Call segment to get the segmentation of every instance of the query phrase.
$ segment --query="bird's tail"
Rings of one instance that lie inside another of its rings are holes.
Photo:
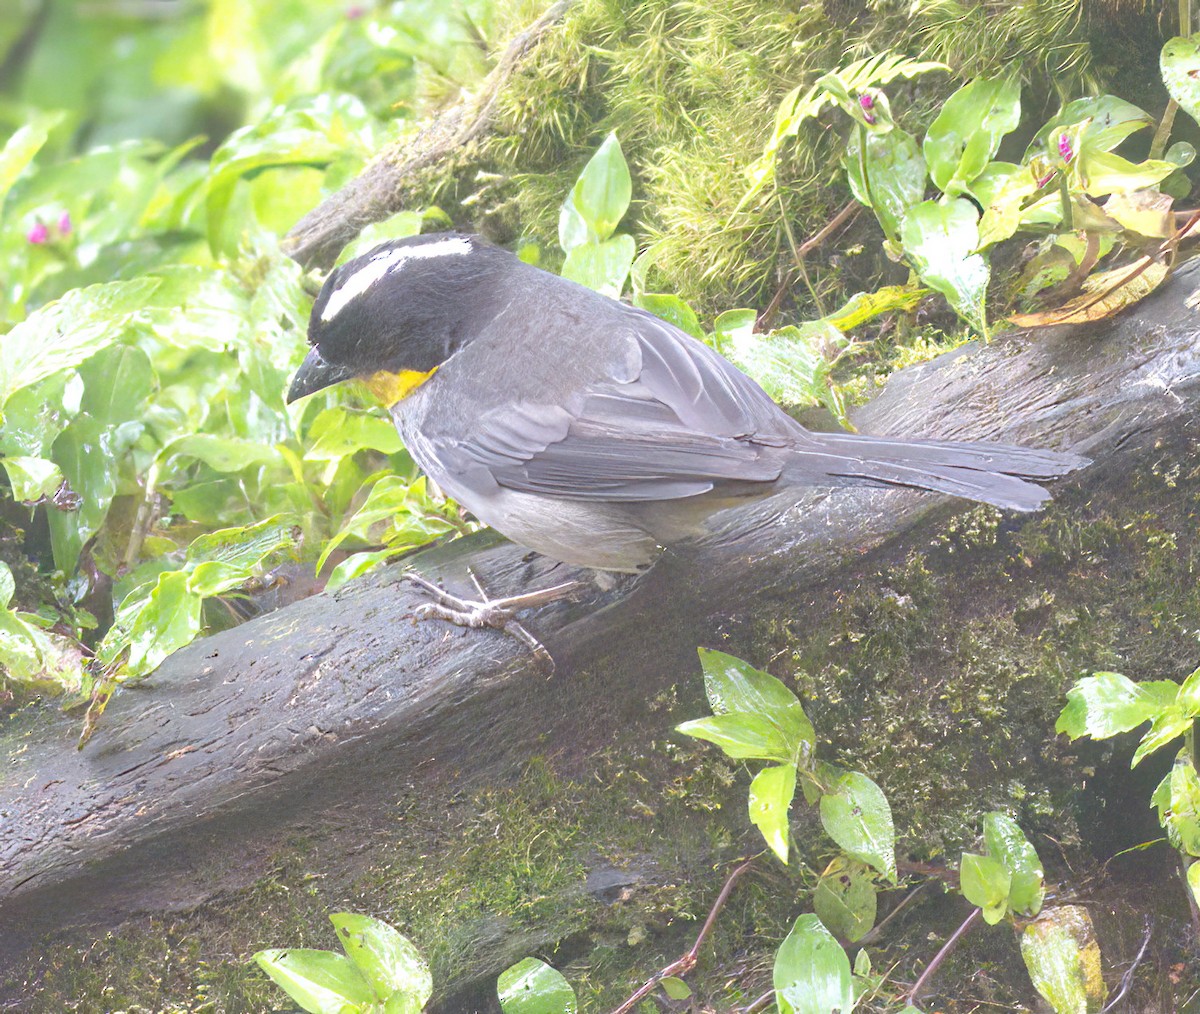
[[[990,443],[919,441],[882,438],[855,434],[805,433],[813,442],[804,441],[784,469],[784,476],[793,481],[815,485],[861,484],[908,487],[949,494],[1011,510],[1030,511],[1040,508],[1051,496],[1042,486],[1030,480],[1054,478],[1088,465],[1090,460],[1077,454]]]

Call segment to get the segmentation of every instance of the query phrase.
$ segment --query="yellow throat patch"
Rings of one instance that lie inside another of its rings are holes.
[[[379,371],[366,378],[363,382],[369,391],[386,406],[390,407],[402,400],[427,381],[437,372],[437,366],[427,372],[404,370],[397,372]]]

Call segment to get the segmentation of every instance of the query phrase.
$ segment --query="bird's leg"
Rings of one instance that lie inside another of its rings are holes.
[[[567,597],[584,586],[582,582],[570,581],[549,588],[517,595],[493,599],[488,594],[472,570],[468,569],[468,573],[479,595],[479,600],[463,599],[448,592],[427,579],[411,571],[405,573],[401,579],[420,587],[432,600],[417,607],[414,612],[414,620],[440,619],[473,629],[488,627],[499,630],[521,641],[538,660],[553,670],[553,660],[544,645],[515,618],[518,611],[543,605]]]

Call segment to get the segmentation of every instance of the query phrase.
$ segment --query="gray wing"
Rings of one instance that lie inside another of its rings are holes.
[[[780,457],[769,450],[795,441],[794,425],[756,384],[707,347],[650,314],[625,307],[639,355],[620,369],[628,371],[576,390],[561,405],[524,400],[486,412],[472,424],[470,435],[439,446],[436,456],[452,474],[479,477],[482,469],[499,487],[574,500],[643,501],[673,499],[703,494],[719,484],[772,482],[781,476]]]

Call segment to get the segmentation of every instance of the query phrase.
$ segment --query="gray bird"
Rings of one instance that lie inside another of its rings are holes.
[[[360,379],[389,406],[403,443],[423,471],[466,509],[516,543],[559,561],[604,571],[633,572],[648,569],[666,546],[703,535],[705,521],[717,511],[794,486],[899,486],[945,493],[1018,511],[1037,510],[1050,495],[1031,480],[1053,478],[1089,463],[1075,454],[986,443],[916,441],[808,431],[776,405],[759,385],[710,348],[664,320],[532,266],[475,236],[443,232],[388,242],[332,271],[313,306],[309,327],[310,350],[290,386],[288,403],[347,379]],[[458,623],[504,625],[525,601],[484,602],[484,616],[474,604],[446,596]]]

